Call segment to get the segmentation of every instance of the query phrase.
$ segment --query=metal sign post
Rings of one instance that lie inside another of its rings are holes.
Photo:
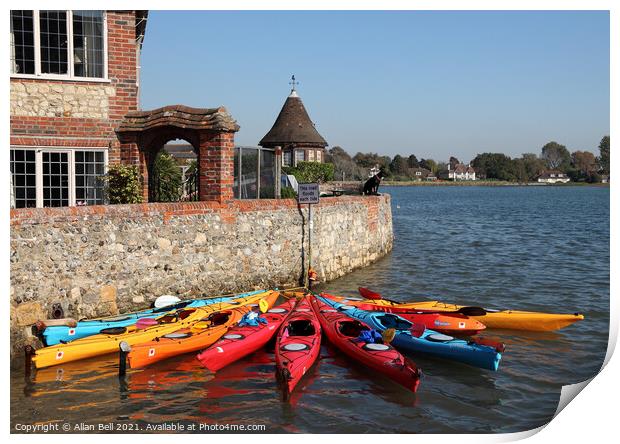
[[[309,285],[309,275],[308,271],[311,269],[312,255],[312,234],[313,226],[312,211],[311,209],[313,204],[319,204],[319,183],[300,183],[298,186],[298,204],[308,204],[308,217],[309,221],[308,225],[309,229],[308,234],[308,267],[304,271],[304,284],[307,288]]]

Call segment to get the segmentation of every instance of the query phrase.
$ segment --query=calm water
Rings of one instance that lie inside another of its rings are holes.
[[[328,343],[323,346],[319,362],[308,372],[290,403],[282,403],[274,378],[273,351],[264,350],[219,372],[215,377],[206,372],[189,356],[160,363],[145,370],[130,371],[124,382],[116,376],[116,357],[91,360],[39,371],[26,383],[19,362],[11,377],[11,425],[62,422],[94,424],[113,422],[126,429],[151,423],[264,424],[267,432],[446,432],[511,432],[531,429],[549,421],[557,406],[562,385],[582,381],[596,374],[603,361],[607,344],[609,312],[609,189],[592,187],[410,187],[382,189],[392,195],[395,242],[392,254],[369,267],[322,286],[325,290],[353,296],[358,286],[367,286],[398,300],[439,299],[450,302],[499,308],[585,313],[587,320],[557,332],[542,333],[496,330],[485,334],[508,344],[498,373],[434,359],[412,356],[425,375],[415,396],[336,353]]]

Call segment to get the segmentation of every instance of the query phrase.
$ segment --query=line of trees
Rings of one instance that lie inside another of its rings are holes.
[[[545,170],[561,171],[569,176],[572,181],[600,182],[603,175],[609,175],[609,162],[610,136],[603,136],[598,147],[599,155],[595,156],[592,152],[579,150],[571,153],[565,146],[553,141],[544,145],[539,155],[532,153],[526,153],[514,159],[501,153],[479,153],[470,163],[480,177],[499,180],[519,182],[534,181]],[[420,168],[426,169],[438,176],[447,171],[449,165],[453,170],[461,161],[451,156],[448,162],[438,162],[432,159],[418,159],[414,154],[408,155],[383,156],[373,152],[356,154],[351,157],[341,146],[335,146],[327,152],[326,161],[334,164],[334,180],[365,180],[371,167],[380,166],[390,180],[411,180],[415,178],[415,171]]]
[[[382,169],[391,180],[410,180],[414,178],[416,169],[423,168],[428,170],[435,174],[442,168],[446,168],[446,163],[438,163],[432,159],[418,159],[415,155],[403,156],[398,154],[393,157],[380,155],[374,152],[366,153],[359,152],[351,157],[341,146],[335,146],[327,151],[326,162],[334,163],[334,176],[335,180],[340,180],[344,177],[345,180],[363,180],[368,178],[368,173],[370,169],[377,166]]]
[[[599,157],[595,156],[592,152],[578,150],[571,153],[565,146],[553,141],[549,142],[542,147],[540,155],[533,153],[526,153],[518,158],[511,158],[501,153],[487,153],[479,154],[472,160],[471,165],[476,169],[477,173],[488,179],[493,179],[518,182],[526,182],[535,180],[544,170],[552,170],[564,173],[574,182],[600,182],[603,175],[609,175],[609,160],[610,136],[604,136],[599,143]]]

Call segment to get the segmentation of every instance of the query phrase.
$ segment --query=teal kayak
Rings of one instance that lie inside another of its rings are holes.
[[[193,308],[220,303],[230,302],[232,299],[254,295],[266,291],[264,290],[258,290],[237,295],[206,299],[197,299],[182,301],[174,304],[159,308],[153,308],[117,316],[98,319],[86,320],[79,321],[75,327],[61,326],[50,326],[45,328],[41,334],[44,345],[49,346],[61,343],[66,343],[78,339],[102,333],[111,332],[115,329],[126,327],[135,324],[141,319],[156,318],[166,313],[184,308]]]

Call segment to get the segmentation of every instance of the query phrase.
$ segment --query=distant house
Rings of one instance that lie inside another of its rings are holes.
[[[469,180],[476,181],[476,171],[470,165],[458,164],[452,170],[449,163],[448,165],[448,174],[447,178],[450,180]]]
[[[413,180],[422,181],[424,180],[429,181],[437,180],[437,178],[430,170],[423,168],[412,168],[408,171],[410,171],[410,176],[411,176]]]
[[[609,183],[609,175],[602,175],[601,178],[601,183]]]
[[[542,172],[539,176],[537,180],[540,183],[552,183],[550,184],[559,183],[566,183],[570,181],[570,178],[564,173],[560,171],[556,170],[547,170]]]

